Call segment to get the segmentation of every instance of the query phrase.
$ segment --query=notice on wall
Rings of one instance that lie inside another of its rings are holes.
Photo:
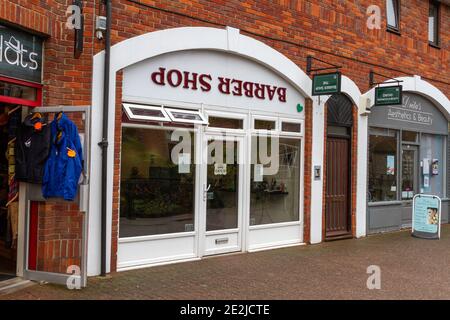
[[[215,163],[214,166],[214,175],[226,175],[227,173],[227,164],[221,163]]]
[[[389,175],[395,175],[395,155],[388,155],[386,159],[386,174]]]
[[[262,164],[255,164],[254,167],[254,182],[262,182],[263,180],[263,173],[264,169]]]
[[[191,154],[187,153],[182,153],[184,154],[180,154],[178,158],[178,172],[182,174],[185,174],[190,173],[190,162]]]
[[[420,194],[415,196],[413,200],[412,225],[412,235],[419,238],[430,239],[440,239],[441,204],[441,200],[439,197],[432,195],[426,195]]]

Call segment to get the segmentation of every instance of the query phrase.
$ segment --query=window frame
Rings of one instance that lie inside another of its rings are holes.
[[[145,235],[141,235],[126,237],[120,237],[120,218],[118,225],[118,243],[131,243],[139,241],[149,241],[156,240],[171,239],[191,236],[195,236],[198,231],[198,216],[195,208],[196,194],[194,197],[194,213],[193,217],[194,221],[194,231],[184,231],[172,233],[166,233]],[[121,122],[120,134],[122,138],[124,128],[131,128],[149,130],[155,130],[170,131],[180,129],[176,127],[163,127],[156,125],[153,123],[129,123]],[[193,133],[194,139],[194,150],[193,157],[195,168],[195,170],[199,170],[198,159],[198,151],[195,146],[198,138],[199,132],[198,128],[189,128],[185,130]],[[194,184],[194,193],[197,189],[197,180],[195,177]],[[119,218],[121,208],[119,203]],[[120,195],[121,190],[119,193],[119,199]],[[119,180],[119,184],[122,182]]]
[[[164,107],[164,109],[168,115],[172,122],[181,123],[198,124],[207,125],[208,123],[207,119],[206,118],[202,113],[201,111],[197,110],[193,110],[179,109],[171,107]],[[191,114],[199,116],[202,120],[197,120],[181,119],[177,118],[171,113],[174,112],[185,114]]]
[[[243,134],[248,129],[247,124],[247,118],[248,118],[246,114],[242,114],[236,113],[237,114],[232,114],[225,112],[218,111],[212,110],[208,110],[204,113],[206,113],[208,120],[208,124],[206,128],[207,132],[226,132],[241,133]],[[230,128],[226,128],[210,126],[209,123],[209,117],[225,118],[227,119],[242,120],[242,124],[244,126],[240,129]]]
[[[160,122],[171,122],[171,120],[169,116],[162,106],[148,105],[129,103],[123,102],[125,103],[122,103],[123,108],[129,120],[145,121]],[[163,117],[150,116],[138,115],[134,115],[134,114],[131,110],[131,108],[136,108],[146,110],[160,111],[163,115]]]
[[[430,16],[430,12],[431,6],[435,6],[436,10],[436,12],[435,23],[433,32],[434,32],[435,41],[431,41],[430,39],[430,35],[428,33],[428,41],[429,45],[433,47],[440,48],[440,13],[441,9],[440,2],[439,2],[435,0],[430,0],[429,3],[428,25],[428,29],[429,28],[430,20],[429,22]]]
[[[252,115],[251,120],[251,130],[250,130],[252,134],[257,133],[268,134],[268,135],[277,133],[275,134],[279,135],[280,131],[280,124],[279,119],[278,117],[259,115]],[[274,122],[276,127],[272,130],[262,129],[255,129],[255,123],[257,120]]]
[[[400,34],[400,27],[401,7],[401,1],[399,0],[392,0],[394,8],[394,15],[397,25],[397,26],[390,25],[388,19],[388,1],[390,1],[391,0],[386,0],[386,21],[387,31],[397,34]]]

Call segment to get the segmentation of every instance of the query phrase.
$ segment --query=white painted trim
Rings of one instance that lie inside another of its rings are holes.
[[[324,162],[324,109],[326,105],[326,100],[330,97],[319,97],[315,96],[313,100],[312,121],[312,139],[311,174],[311,200],[310,223],[310,242],[314,244],[322,242],[322,226],[323,204],[322,206],[323,188]],[[314,166],[321,166],[321,176],[319,180],[315,180],[314,175]]]
[[[125,40],[111,47],[111,66],[109,83],[110,87],[109,101],[110,111],[108,115],[108,138],[110,146],[107,153],[108,168],[107,183],[107,261],[111,262],[111,242],[112,208],[115,123],[116,79],[116,73],[126,67],[147,59],[168,53],[185,50],[213,50],[231,53],[256,62],[268,68],[281,76],[305,97],[310,97],[312,85],[311,79],[293,62],[276,50],[257,40],[240,34],[239,30],[228,27],[224,29],[201,27],[186,27],[163,30],[149,33]],[[100,275],[101,213],[101,149],[93,147],[91,151],[91,161],[90,166],[91,178],[89,190],[91,200],[89,204],[88,261],[88,276]],[[103,83],[104,61],[104,50],[94,56],[93,64],[91,141],[94,147],[102,138]],[[110,264],[108,263],[106,272],[111,272]]]
[[[288,241],[286,242],[274,243],[274,244],[267,246],[268,245],[255,246],[251,249],[250,249],[247,251],[251,253],[265,251],[283,248],[293,247],[297,246],[301,246],[306,245],[306,244],[302,242],[292,241]]]
[[[323,194],[323,187],[324,165],[325,162],[324,153],[325,148],[324,143],[324,128],[326,119],[324,119],[324,110],[327,100],[332,96],[322,96],[320,97],[315,97],[313,101],[313,138],[312,155],[313,161],[312,165],[311,216],[311,243],[320,243],[322,240],[322,214],[325,214],[322,202]],[[365,236],[366,232],[366,173],[365,169],[367,165],[367,137],[364,133],[360,125],[361,122],[368,121],[362,116],[358,116],[357,159],[357,180],[356,229],[356,237]],[[359,110],[361,98],[361,92],[355,82],[346,76],[342,76],[341,92],[346,95]],[[314,165],[320,165],[322,169],[320,182],[314,180]]]

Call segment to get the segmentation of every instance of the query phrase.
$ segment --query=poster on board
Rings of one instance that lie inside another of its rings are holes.
[[[418,194],[413,197],[412,225],[412,236],[425,239],[440,239],[441,206],[441,200],[439,197],[432,195]]]

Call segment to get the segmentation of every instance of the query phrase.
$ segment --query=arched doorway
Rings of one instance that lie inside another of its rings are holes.
[[[352,205],[352,199],[351,195],[352,191],[352,165],[353,117],[353,102],[343,94],[334,94],[327,102],[326,152],[325,209],[325,239],[329,240],[345,238],[352,236],[352,221],[351,217]]]

